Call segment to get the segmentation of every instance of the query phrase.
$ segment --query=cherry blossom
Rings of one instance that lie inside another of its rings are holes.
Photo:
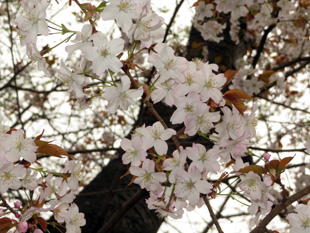
[[[46,9],[49,5],[49,1],[43,0],[22,0],[21,3],[25,12],[26,15],[22,15],[17,17],[15,20],[15,22],[18,28],[22,33],[26,37],[22,40],[22,44],[35,44],[37,40],[37,35],[40,34],[47,36],[49,32],[48,26],[46,22]]]
[[[132,20],[138,18],[142,12],[142,9],[140,4],[139,4],[134,0],[113,0],[115,1],[110,1],[110,4],[106,6],[100,15],[103,20],[113,20],[115,19],[116,21],[120,26],[124,32],[128,32],[132,25]]]
[[[292,227],[290,230],[290,233],[306,233],[310,231],[310,202],[308,202],[307,205],[303,204],[301,204],[297,205],[296,209],[297,213],[291,213],[286,217],[289,221],[289,222]]]
[[[121,76],[121,82],[119,85],[115,86],[105,87],[105,92],[102,96],[109,101],[108,110],[111,113],[115,113],[119,107],[124,110],[127,110],[129,106],[135,103],[135,100],[139,98],[143,93],[142,86],[138,89],[130,89],[130,81],[128,77],[126,76]]]
[[[97,32],[88,39],[93,42],[93,49],[89,49],[85,50],[85,57],[89,60],[93,62],[92,66],[94,71],[97,75],[101,75],[105,71],[109,69],[115,73],[119,71],[122,66],[122,64],[117,57],[123,50],[124,46],[124,42],[121,38],[113,39],[108,42],[107,36],[101,32]]]
[[[252,200],[261,200],[262,196],[262,192],[268,187],[265,183],[261,181],[261,179],[257,173],[256,175],[253,171],[249,171],[245,176],[241,176],[241,181],[238,185],[238,186],[241,190],[245,191],[246,194],[250,196]]]
[[[160,155],[167,153],[168,147],[167,143],[165,141],[172,137],[172,135],[175,135],[175,130],[171,129],[164,129],[164,128],[160,122],[156,122],[152,125],[154,126],[149,126],[144,129],[142,133],[145,136],[143,142],[145,143],[145,147],[148,148],[155,146],[154,147],[157,153]]]
[[[199,169],[195,166],[191,164],[187,172],[183,170],[178,171],[177,176],[177,181],[175,189],[175,195],[178,197],[189,200],[189,205],[194,206],[198,203],[200,198],[200,194],[206,194],[210,192],[212,188],[212,185],[206,181],[201,179],[201,173]]]
[[[86,224],[86,220],[84,219],[84,215],[83,213],[79,213],[79,210],[76,204],[73,203],[66,212],[62,212],[61,214],[65,220],[66,224],[66,233],[81,233],[81,231],[80,227],[85,225]]]
[[[63,60],[61,60],[60,65],[60,69],[58,73],[58,78],[66,84],[68,85],[68,91],[74,93],[74,95],[78,98],[82,98],[86,95],[85,94],[83,91],[83,87],[86,86],[87,82],[88,82],[85,76],[74,73],[69,70],[64,63]]]
[[[121,143],[121,146],[124,151],[126,151],[126,152],[122,157],[123,162],[124,164],[128,164],[131,163],[131,165],[138,166],[142,163],[140,162],[143,161],[146,159],[147,154],[144,148],[143,147],[143,142],[139,137],[135,136],[130,140],[126,138],[123,139]]]
[[[24,132],[21,130],[15,130],[17,131],[12,131],[10,135],[7,136],[6,140],[1,142],[1,144],[4,143],[6,144],[0,147],[5,148],[6,148],[6,157],[10,162],[14,162],[20,159],[20,157],[32,163],[36,160],[36,156],[35,152],[37,148],[37,147],[32,139],[25,138]]]
[[[142,168],[134,166],[130,166],[130,173],[135,176],[137,176],[137,178],[135,178],[134,183],[139,184],[142,189],[145,188],[148,190],[154,191],[160,187],[160,182],[162,182],[166,181],[166,174],[163,172],[155,172],[155,165],[154,161],[147,159],[143,161]]]
[[[19,165],[15,166],[11,163],[10,163],[6,166],[0,169],[0,193],[2,194],[6,192],[9,188],[12,189],[17,189],[22,186],[20,185],[22,184],[20,179],[23,177],[26,172],[26,170],[23,166]]]

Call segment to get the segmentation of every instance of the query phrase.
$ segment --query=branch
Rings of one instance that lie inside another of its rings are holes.
[[[250,149],[263,151],[268,152],[274,152],[278,153],[285,152],[305,152],[306,150],[306,148],[292,149],[274,149],[268,148],[252,147],[247,147]]]
[[[0,198],[3,204],[3,206],[10,210],[10,212],[12,212],[15,216],[19,216],[19,214],[7,203],[5,199],[0,192]]]
[[[164,43],[166,40],[171,27],[177,14],[177,13],[179,10],[184,1],[185,0],[181,0],[177,5],[175,9],[168,25],[167,26],[164,37],[162,42]]]
[[[264,219],[260,222],[258,226],[251,231],[250,233],[261,233],[266,231],[266,227],[273,219],[275,217],[284,209],[291,204],[296,201],[309,194],[310,192],[310,185],[303,189],[287,198],[285,202],[279,204],[274,208],[272,209],[270,213],[266,215]]]
[[[213,221],[216,226],[217,229],[219,233],[224,233],[221,228],[221,226],[220,226],[218,221],[215,215],[209,202],[209,201],[205,195],[202,196],[202,197],[209,211],[211,217]]]
[[[264,34],[261,39],[259,46],[256,52],[256,54],[254,58],[252,64],[252,66],[254,69],[257,64],[260,56],[262,52],[267,39],[268,35],[276,25],[274,24],[273,24],[271,25],[265,30],[264,29]]]

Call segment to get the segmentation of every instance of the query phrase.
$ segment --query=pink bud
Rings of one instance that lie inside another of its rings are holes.
[[[20,217],[20,214],[19,213],[15,213],[15,217],[18,218]]]
[[[18,232],[21,233],[26,233],[28,229],[28,224],[25,220],[24,222],[20,222],[18,225]]]
[[[263,156],[263,157],[265,161],[269,161],[269,160],[271,156],[269,153],[265,153]]]
[[[21,206],[21,202],[17,201],[14,203],[14,205],[17,209],[18,208]]]

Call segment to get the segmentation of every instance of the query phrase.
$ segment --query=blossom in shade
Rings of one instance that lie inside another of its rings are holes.
[[[81,231],[80,227],[85,225],[86,223],[86,221],[83,213],[79,213],[79,210],[77,205],[73,203],[69,208],[68,211],[62,212],[62,214],[65,220],[66,226],[66,233],[81,233]]]
[[[160,155],[166,154],[168,150],[168,146],[165,140],[167,140],[177,133],[176,132],[176,131],[172,129],[164,129],[164,128],[160,122],[158,121],[153,124],[153,126],[149,126],[144,129],[143,131],[143,135],[145,136],[143,140],[147,149],[154,146],[155,150]]]
[[[139,184],[142,189],[145,188],[148,190],[154,191],[158,189],[161,185],[160,182],[165,182],[166,180],[166,174],[163,172],[155,172],[155,165],[154,161],[147,159],[143,162],[142,167],[131,166],[130,171],[130,173],[138,178],[135,178],[134,183]]]
[[[267,189],[268,187],[265,183],[261,181],[261,179],[257,173],[256,175],[253,171],[249,171],[245,176],[241,176],[241,181],[238,185],[239,188],[245,192],[251,199],[256,201],[261,199],[262,197],[263,190]]]
[[[202,194],[206,194],[210,192],[212,188],[212,185],[206,181],[201,179],[202,178],[200,170],[194,165],[190,165],[190,166],[187,173],[185,170],[180,170],[177,174],[177,181],[175,189],[175,195],[178,197],[183,198],[188,200],[190,205],[193,206],[197,205],[199,202],[201,192]]]
[[[48,26],[46,22],[46,9],[49,5],[50,2],[45,0],[21,0],[21,4],[24,10],[25,14],[17,17],[15,20],[15,24],[16,24],[21,33],[25,37],[21,40],[23,44],[35,44],[37,40],[37,35],[40,34],[47,36],[49,32]]]
[[[61,60],[60,65],[60,69],[58,73],[58,78],[66,84],[68,85],[68,91],[74,93],[74,94],[76,97],[77,98],[82,98],[86,95],[85,94],[83,91],[83,87],[86,86],[87,82],[87,80],[85,76],[74,73],[69,70],[64,63],[63,60]]]
[[[115,73],[119,72],[120,68],[122,67],[122,63],[120,61],[117,57],[123,50],[124,46],[124,40],[120,38],[113,39],[109,41],[104,33],[98,32],[91,36],[89,40],[93,42],[93,49],[85,50],[85,57],[89,60],[93,62],[92,66],[94,71],[97,75],[101,75],[104,72],[109,69]]]
[[[122,31],[127,32],[131,27],[133,23],[132,21],[133,19],[137,19],[140,15],[142,11],[142,7],[138,4],[137,4],[135,0],[113,0],[115,1],[110,1],[110,4],[106,6],[100,15],[103,20],[113,20],[115,19],[118,24],[122,29]]]
[[[303,204],[301,204],[297,205],[296,209],[297,213],[290,213],[286,218],[288,219],[291,226],[290,233],[306,233],[310,232],[310,202],[308,202],[307,205]]]
[[[124,164],[128,164],[131,163],[131,165],[139,166],[141,163],[141,161],[144,161],[147,155],[147,154],[144,148],[143,147],[143,142],[141,138],[136,136],[130,140],[126,138],[123,139],[121,143],[121,146],[124,151],[126,151],[126,152],[122,157],[123,162]]]
[[[21,156],[22,157],[27,161],[33,163],[36,159],[36,155],[35,151],[37,150],[37,146],[35,145],[34,140],[25,138],[25,136],[23,132],[23,130],[16,130],[11,133],[4,142],[0,142],[3,143],[7,144],[3,147],[6,148],[6,157],[8,161],[13,162],[19,160]]]
[[[117,110],[119,106],[121,108],[119,109],[127,110],[129,106],[134,104],[136,99],[143,95],[143,91],[142,87],[141,87],[137,89],[130,89],[130,79],[126,76],[122,76],[121,79],[121,83],[116,86],[107,87],[105,88],[105,92],[102,96],[107,100],[109,101],[108,110],[111,113],[115,113]]]
[[[16,189],[20,188],[21,184],[20,178],[26,173],[26,169],[23,166],[19,165],[15,166],[11,163],[8,163],[6,167],[5,165],[1,170],[0,168],[0,193],[5,193],[9,188],[12,189]]]

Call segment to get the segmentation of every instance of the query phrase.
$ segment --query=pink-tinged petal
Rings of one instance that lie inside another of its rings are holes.
[[[23,151],[22,153],[22,157],[27,161],[31,163],[34,163],[32,162],[36,161],[37,158],[35,153],[31,151]]]
[[[108,68],[114,72],[115,73],[119,72],[123,65],[123,64],[118,58],[110,56],[106,57],[105,63],[107,64]]]
[[[142,176],[146,173],[145,170],[139,167],[133,166],[131,166],[130,169],[130,173],[135,176]]]
[[[116,98],[112,100],[111,100],[109,104],[107,110],[108,108],[109,113],[116,113],[117,110],[120,104],[120,100]]]
[[[146,159],[143,163],[142,168],[148,173],[153,173],[155,169],[155,164],[152,160]]]
[[[139,89],[131,89],[126,92],[128,95],[129,96],[133,99],[136,99],[142,96],[143,92],[143,90],[141,86]]]
[[[6,157],[8,161],[13,162],[18,161],[20,159],[20,155],[19,151],[14,148],[11,149],[11,150],[6,153]]]
[[[157,181],[161,182],[165,182],[167,178],[165,173],[163,172],[155,172],[157,173],[153,173],[152,175]]]
[[[123,138],[121,144],[121,148],[126,151],[127,149],[132,148],[132,145],[131,140],[127,139],[128,138]]]
[[[131,83],[129,77],[125,76],[122,76],[121,79],[121,83],[122,83],[121,87],[121,91],[124,92],[128,90],[129,90]]]
[[[69,45],[65,47],[65,49],[69,56],[71,56],[74,51],[79,49],[82,43],[76,43],[78,44]]]
[[[111,20],[115,19],[115,15],[119,13],[119,11],[115,6],[107,5],[104,9],[100,14],[100,15],[103,21],[104,20]]]
[[[110,53],[116,55],[117,55],[123,51],[124,45],[124,40],[120,38],[116,38],[118,39],[114,39],[109,42],[110,49]]]
[[[29,43],[35,44],[37,40],[37,31],[36,27],[32,27],[28,32],[26,38],[26,42]]]
[[[152,101],[155,103],[157,103],[163,99],[166,95],[167,94],[167,90],[161,89],[155,89],[151,94]]]
[[[43,34],[41,35],[47,36],[49,35],[49,31],[48,26],[45,20],[45,19],[43,20],[39,20],[38,23],[37,28],[38,26],[38,33]]]
[[[185,112],[180,109],[177,109],[172,115],[170,119],[170,120],[172,124],[178,124],[184,122],[186,114]]]
[[[157,155],[162,155],[167,153],[168,149],[168,147],[167,143],[162,140],[158,140],[160,139],[156,140],[155,139],[154,147],[156,151],[159,154]]]
[[[176,131],[172,129],[168,128],[167,130],[166,128],[161,136],[162,141],[163,140],[167,140],[173,136],[171,135],[175,135],[176,133]]]
[[[206,194],[210,193],[213,186],[211,184],[204,180],[199,180],[201,181],[197,181],[195,185],[195,186],[200,193]]]

